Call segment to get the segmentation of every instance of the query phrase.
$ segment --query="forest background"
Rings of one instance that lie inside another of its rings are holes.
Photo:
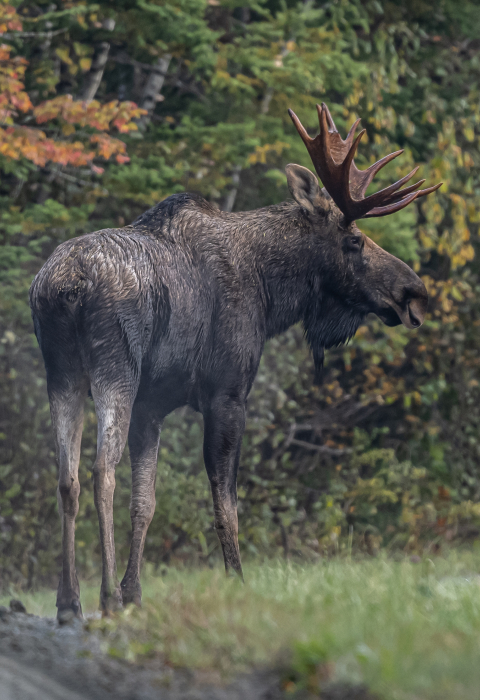
[[[313,135],[317,130],[315,102],[326,101],[341,132],[345,132],[358,114],[367,130],[358,159],[360,168],[401,147],[406,151],[376,179],[392,182],[418,163],[429,184],[444,181],[441,191],[388,218],[361,221],[363,232],[414,267],[430,290],[428,319],[418,332],[387,328],[372,316],[348,346],[328,352],[321,386],[315,386],[312,362],[300,327],[269,341],[250,400],[239,480],[241,548],[245,556],[285,555],[309,560],[353,550],[438,551],[447,542],[477,541],[480,534],[480,284],[478,259],[480,212],[480,2],[469,0],[332,0],[244,0],[241,7],[232,0],[27,0],[0,6],[0,583],[31,585],[54,580],[59,567],[60,529],[56,501],[56,473],[43,363],[32,331],[27,290],[35,273],[60,241],[85,232],[123,225],[160,200],[175,192],[196,191],[226,211],[241,211],[288,199],[284,167],[289,161],[312,167],[305,149],[286,113],[291,106]],[[156,513],[147,537],[145,557],[156,566],[173,561],[213,563],[219,555],[207,478],[203,470],[201,417],[183,409],[166,419],[160,452]],[[77,528],[78,565],[83,576],[96,574],[99,554],[91,474],[95,453],[95,415],[90,401],[85,424],[80,473],[82,490]],[[129,535],[129,468],[126,454],[117,470],[115,525],[119,558],[125,560]]]

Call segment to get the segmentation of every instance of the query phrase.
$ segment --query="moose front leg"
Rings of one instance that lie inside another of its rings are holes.
[[[204,415],[204,460],[211,487],[214,507],[215,527],[222,546],[226,572],[231,568],[243,579],[238,539],[237,496],[236,482],[242,437],[245,427],[245,402],[222,395],[214,397]]]

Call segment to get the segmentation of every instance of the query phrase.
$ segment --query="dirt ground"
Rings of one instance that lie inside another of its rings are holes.
[[[279,671],[258,671],[243,675],[225,688],[194,671],[169,668],[156,661],[143,666],[112,658],[104,653],[100,636],[86,630],[82,622],[76,620],[66,625],[59,625],[56,620],[0,608],[0,700],[144,700],[284,700]],[[376,700],[363,688],[357,687],[333,686],[322,691],[321,700]]]

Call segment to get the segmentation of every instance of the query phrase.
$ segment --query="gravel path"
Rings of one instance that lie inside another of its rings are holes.
[[[0,608],[0,700],[234,700],[284,700],[277,673],[264,671],[251,673],[238,678],[226,688],[217,685],[209,678],[187,670],[173,670],[156,661],[144,666],[113,659],[103,652],[101,640],[95,633],[87,632],[80,620],[61,626],[54,619],[42,618]],[[322,693],[321,700],[375,700],[364,688],[348,688],[336,686]]]

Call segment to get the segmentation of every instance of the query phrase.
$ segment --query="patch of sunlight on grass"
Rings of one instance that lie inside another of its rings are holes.
[[[316,689],[326,676],[334,680],[363,683],[386,700],[478,700],[480,684],[480,554],[454,551],[445,557],[414,563],[409,560],[393,561],[383,557],[373,560],[332,560],[304,566],[281,562],[245,566],[246,585],[235,579],[227,579],[221,570],[167,569],[164,576],[145,575],[143,580],[144,604],[141,610],[131,607],[113,619],[91,621],[90,627],[99,630],[113,655],[131,660],[160,657],[172,665],[217,670],[224,676],[267,664],[280,668],[288,687]],[[45,605],[45,592],[25,599],[26,606]],[[97,603],[99,591],[97,587],[88,590],[89,599]]]

